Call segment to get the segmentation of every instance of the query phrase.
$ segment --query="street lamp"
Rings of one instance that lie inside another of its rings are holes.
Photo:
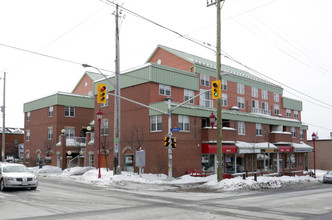
[[[314,152],[314,177],[316,180],[316,168],[315,153],[315,147],[316,135],[313,131],[312,137]]]
[[[213,115],[213,111],[209,117],[209,120],[212,127],[212,130],[215,123],[216,119],[216,118],[214,114]]]
[[[99,128],[99,145],[98,160],[98,170],[99,168],[98,178],[101,178],[101,173],[100,169],[101,163],[100,165],[101,160],[100,162],[101,156],[100,157],[101,141],[101,121],[103,113],[102,113],[100,109],[99,109],[96,114],[97,116],[98,121],[99,125],[98,124]]]

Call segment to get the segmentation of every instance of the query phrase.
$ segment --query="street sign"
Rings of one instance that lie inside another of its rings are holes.
[[[171,128],[171,130],[170,128],[171,132],[179,132],[181,129],[177,127],[178,128]]]

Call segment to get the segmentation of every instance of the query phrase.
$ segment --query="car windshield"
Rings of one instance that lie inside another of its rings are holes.
[[[29,172],[29,170],[24,166],[5,166],[4,168],[3,166],[3,171],[4,173],[19,172]]]
[[[328,175],[332,175],[332,171],[328,171],[327,173]]]

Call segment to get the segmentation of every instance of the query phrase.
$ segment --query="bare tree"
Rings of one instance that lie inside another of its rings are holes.
[[[141,149],[145,140],[144,131],[143,127],[137,127],[137,126],[135,123],[132,128],[131,132],[127,133],[127,138],[126,140],[127,144],[137,151]]]

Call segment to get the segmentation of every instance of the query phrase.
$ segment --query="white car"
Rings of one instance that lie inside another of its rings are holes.
[[[27,167],[25,165],[12,163],[0,163],[0,190],[3,191],[7,188],[29,188],[33,190],[37,190],[38,183],[37,176],[29,171]]]
[[[332,183],[332,171],[328,171],[323,177],[323,182],[326,183]]]

